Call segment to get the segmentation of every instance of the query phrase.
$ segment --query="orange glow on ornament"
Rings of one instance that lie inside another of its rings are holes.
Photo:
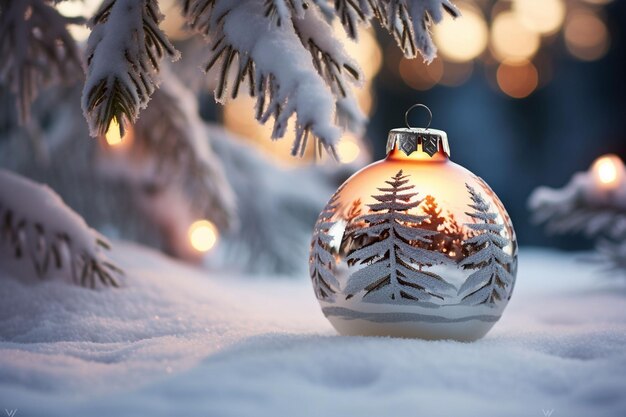
[[[611,154],[598,158],[593,164],[591,169],[594,179],[599,186],[603,188],[612,189],[618,187],[622,182],[624,175],[624,164],[618,156]]]
[[[191,245],[197,252],[207,252],[213,248],[217,242],[218,238],[218,233],[217,229],[213,223],[207,220],[198,220],[191,225],[188,233]]]

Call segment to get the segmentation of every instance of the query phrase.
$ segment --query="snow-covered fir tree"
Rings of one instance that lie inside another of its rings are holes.
[[[474,270],[459,289],[459,293],[462,298],[462,303],[471,305],[482,304],[494,305],[499,301],[509,298],[514,279],[509,270],[513,258],[502,249],[511,242],[500,234],[504,228],[504,224],[497,222],[498,213],[490,211],[490,206],[479,193],[471,186],[466,184],[472,203],[468,205],[474,211],[465,213],[476,221],[464,225],[477,233],[464,241],[464,246],[469,248],[470,255],[463,259],[459,264],[465,269]]]
[[[439,276],[425,269],[431,265],[447,263],[447,258],[440,253],[423,248],[418,244],[430,244],[434,232],[419,227],[428,217],[408,213],[420,205],[422,200],[413,198],[419,194],[412,191],[415,187],[409,184],[408,176],[401,171],[384,182],[388,185],[377,189],[382,193],[372,196],[378,203],[368,204],[369,212],[358,218],[367,224],[356,234],[364,234],[373,239],[366,245],[351,252],[345,260],[354,267],[358,265],[363,266],[350,275],[345,290],[349,299],[364,290],[363,299],[370,302],[388,303],[392,302],[413,301],[429,302],[443,299],[447,291],[454,288]]]
[[[319,299],[328,300],[332,300],[335,294],[339,288],[339,284],[334,275],[333,269],[336,267],[336,260],[331,248],[331,242],[334,240],[329,231],[334,224],[333,218],[336,214],[339,206],[338,201],[342,188],[339,188],[333,195],[322,211],[315,226],[312,239],[309,263],[309,269],[310,275],[316,295]]]

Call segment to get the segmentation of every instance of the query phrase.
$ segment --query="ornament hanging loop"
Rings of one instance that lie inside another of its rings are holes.
[[[410,126],[408,119],[409,113],[414,109],[418,107],[424,108],[428,113],[429,117],[428,118],[428,122],[425,128],[423,129],[427,129],[430,127],[432,120],[432,113],[428,106],[425,105],[420,103],[417,103],[413,105],[405,112],[405,124],[409,129],[413,129],[415,127]]]

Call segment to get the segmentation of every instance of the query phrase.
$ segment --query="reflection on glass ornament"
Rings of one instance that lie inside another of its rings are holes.
[[[517,269],[517,243],[511,220],[500,200],[484,181],[466,169],[452,162],[446,133],[437,129],[407,127],[390,131],[387,144],[387,157],[362,169],[340,186],[321,213],[314,228],[309,261],[312,283],[323,312],[339,333],[346,335],[371,335],[471,341],[483,337],[500,317],[513,291]]]

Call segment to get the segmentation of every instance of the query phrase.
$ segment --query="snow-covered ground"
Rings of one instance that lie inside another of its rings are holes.
[[[552,412],[551,416],[625,416],[626,412],[626,288],[569,255],[532,249],[521,250],[518,280],[512,300],[494,329],[483,340],[473,343],[337,336],[322,314],[307,279],[248,279],[225,273],[216,275],[184,266],[136,245],[118,243],[112,257],[127,269],[127,288],[94,291],[56,282],[28,284],[0,275],[0,411],[17,409],[16,417],[43,416],[88,417],[109,416],[341,416],[544,416]]]

